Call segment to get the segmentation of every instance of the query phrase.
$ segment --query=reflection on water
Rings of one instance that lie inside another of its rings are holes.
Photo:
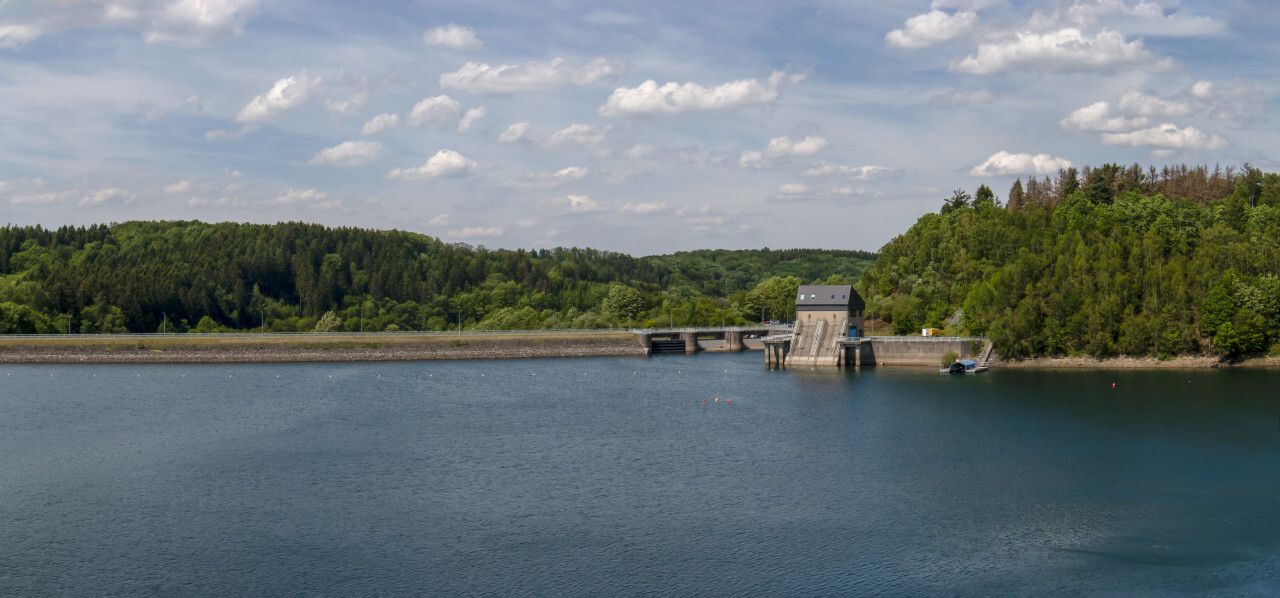
[[[0,595],[260,594],[772,595],[951,595],[1120,593],[1274,595],[1280,590],[1280,521],[1274,502],[1280,487],[1280,413],[1270,372],[1003,372],[951,377],[923,368],[765,368],[760,353],[638,358],[406,363],[161,366],[10,366],[0,371],[0,527]]]

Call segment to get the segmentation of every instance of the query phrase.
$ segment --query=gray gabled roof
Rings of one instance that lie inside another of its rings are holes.
[[[816,307],[820,306],[827,307],[852,307],[856,309],[863,309],[864,303],[859,295],[851,289],[851,285],[801,285],[798,291],[796,303],[797,307],[810,306]]]

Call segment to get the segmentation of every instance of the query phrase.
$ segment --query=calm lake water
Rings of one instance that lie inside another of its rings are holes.
[[[544,595],[1280,595],[1280,372],[994,372],[955,378],[917,369],[769,371],[760,352],[658,357],[417,363],[118,366],[0,366],[0,595]]]

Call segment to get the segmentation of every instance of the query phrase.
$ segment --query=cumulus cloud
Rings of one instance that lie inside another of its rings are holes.
[[[1062,130],[1080,132],[1108,132],[1123,131],[1146,126],[1150,124],[1150,120],[1144,117],[1130,118],[1113,114],[1110,104],[1105,101],[1100,101],[1093,104],[1077,109],[1061,120],[1059,124]]]
[[[1019,33],[1012,39],[978,45],[978,53],[954,62],[950,66],[950,71],[986,75],[1019,70],[1070,72],[1098,71],[1108,72],[1127,67],[1145,67],[1151,70],[1167,70],[1175,64],[1170,58],[1160,59],[1144,48],[1141,40],[1127,41],[1121,33],[1106,29],[1091,37],[1075,28],[1067,28],[1047,33]]]
[[[327,99],[324,103],[326,110],[332,113],[344,116],[354,116],[360,112],[368,100],[368,93],[360,92],[344,100]]]
[[[323,81],[321,77],[311,78],[306,70],[298,74],[280,79],[266,92],[255,97],[236,116],[237,122],[250,122],[262,120],[302,105],[310,98]]]
[[[571,125],[550,135],[543,143],[546,147],[559,147],[569,145],[577,145],[587,147],[597,146],[605,141],[608,133],[612,130],[612,126],[599,127],[583,124],[571,124]]]
[[[386,178],[396,180],[416,180],[440,177],[457,177],[469,175],[475,171],[478,165],[454,150],[444,149],[439,151],[421,166],[407,169],[393,169],[387,173]]]
[[[784,195],[800,195],[809,193],[811,190],[809,186],[801,183],[788,183],[781,185],[778,189],[778,193]]]
[[[519,180],[508,181],[503,185],[513,188],[553,188],[585,179],[589,173],[589,169],[585,167],[572,166],[555,171],[530,173],[525,175]]]
[[[1102,142],[1107,145],[1146,146],[1173,149],[1195,149],[1216,150],[1230,147],[1230,143],[1225,139],[1215,134],[1206,134],[1193,127],[1179,128],[1172,124],[1167,123],[1156,126],[1125,133],[1106,133],[1102,135]]]
[[[328,194],[314,189],[297,190],[297,189],[288,188],[281,192],[273,198],[266,201],[265,205],[295,205],[323,201],[328,198]]]
[[[594,83],[604,78],[617,76],[623,73],[623,66],[618,62],[603,58],[595,58],[582,65],[572,65],[559,58],[546,62],[533,61],[520,64],[505,64],[494,66],[484,63],[469,62],[457,71],[444,73],[439,76],[439,84],[442,88],[464,90],[477,95],[508,95],[521,92],[552,89],[570,85],[580,86]]]
[[[461,229],[449,231],[445,236],[451,238],[493,238],[503,236],[505,232],[503,228],[491,226],[488,227],[481,226],[477,227],[465,227]]]
[[[427,223],[432,226],[448,226],[450,219],[449,214],[443,213],[429,219]]]
[[[21,46],[40,37],[44,33],[43,29],[35,25],[29,24],[0,24],[0,48],[16,48]]]
[[[973,168],[970,172],[970,176],[1001,176],[1030,174],[1039,175],[1056,173],[1061,169],[1072,167],[1071,161],[1060,158],[1056,158],[1044,153],[1034,155],[1025,153],[1015,154],[1004,151],[1000,151],[988,158],[984,163]]]
[[[162,188],[165,194],[170,194],[187,193],[193,186],[192,180],[182,180]]]
[[[60,202],[73,197],[73,192],[49,192],[51,193],[14,195],[9,198],[12,205],[45,205]]]
[[[247,207],[248,202],[238,198],[225,196],[211,200],[199,197],[193,197],[188,200],[188,206],[196,208],[235,207]]]
[[[521,122],[510,125],[497,139],[501,142],[508,143],[520,141],[526,138],[526,136],[531,126],[529,122]]]
[[[77,204],[81,206],[95,206],[109,204],[123,204],[132,203],[136,200],[134,195],[118,188],[107,188],[85,195]]]
[[[764,168],[776,165],[777,161],[796,156],[806,156],[813,155],[827,147],[828,142],[825,138],[814,136],[807,136],[797,141],[787,137],[772,138],[763,152],[753,151],[743,151],[738,162],[741,167],[754,168]]]
[[[364,124],[362,128],[362,134],[371,136],[380,134],[394,130],[400,125],[400,118],[397,114],[387,113],[383,113],[374,117]]]
[[[410,126],[425,126],[429,128],[438,128],[457,121],[461,115],[461,104],[447,95],[441,95],[427,98],[417,103],[406,120]]]
[[[895,29],[885,35],[885,41],[889,46],[907,49],[919,49],[947,42],[973,30],[977,22],[977,14],[972,11],[959,11],[951,15],[939,10],[932,11],[909,18],[902,29]]]
[[[1134,90],[1129,90],[1120,96],[1117,106],[1120,113],[1146,117],[1174,117],[1191,115],[1195,110],[1190,103],[1181,101],[1165,99],[1157,96],[1144,94]]]
[[[667,204],[663,202],[656,202],[654,203],[641,203],[633,204],[629,203],[624,205],[618,209],[619,213],[635,215],[650,215],[660,213],[667,210]]]
[[[638,144],[622,152],[627,159],[639,160],[651,158],[655,155],[656,151],[655,147],[649,144]]]
[[[771,103],[779,98],[781,82],[785,75],[782,71],[776,71],[765,81],[747,79],[729,82],[715,87],[707,88],[695,83],[680,84],[669,82],[659,87],[654,80],[648,80],[634,88],[617,87],[597,111],[599,115],[616,117],[640,115],[668,114],[700,111],[732,109],[748,105]]]
[[[486,111],[484,107],[477,107],[466,111],[459,122],[457,129],[459,133],[465,132],[469,130],[472,124],[482,118],[486,115]]]
[[[552,205],[560,211],[567,214],[585,214],[605,211],[607,210],[596,201],[585,195],[568,195],[551,200]]]
[[[424,44],[444,46],[463,51],[474,51],[483,49],[484,45],[476,36],[473,29],[450,23],[450,24],[433,28],[424,32],[422,37]]]
[[[1062,26],[1093,27],[1103,24],[1129,34],[1162,37],[1191,37],[1219,35],[1228,32],[1225,24],[1208,17],[1194,16],[1184,9],[1167,12],[1160,4],[1143,0],[1130,4],[1123,0],[1076,0],[1069,5],[1058,9],[1048,15],[1037,12],[1030,21],[1031,25],[1047,28],[1057,28]]]
[[[951,89],[946,92],[933,96],[929,103],[936,106],[947,105],[985,104],[994,102],[1000,98],[999,95],[986,89],[968,90]]]
[[[14,48],[38,38],[46,33],[79,28],[125,28],[139,31],[147,43],[175,42],[184,47],[203,45],[243,33],[244,26],[258,11],[258,0],[99,0],[85,3],[71,2],[43,3],[52,5],[43,19],[38,17],[30,22],[0,24],[0,48]],[[40,8],[42,3],[24,3]]]
[[[365,165],[375,160],[381,154],[383,147],[381,143],[370,141],[346,141],[336,146],[320,150],[312,157],[308,163],[313,165],[326,164],[345,167],[353,167]]]
[[[851,180],[858,180],[863,181],[886,176],[893,172],[890,168],[880,166],[868,165],[853,167],[822,161],[801,173],[805,176],[818,177],[845,177]]]

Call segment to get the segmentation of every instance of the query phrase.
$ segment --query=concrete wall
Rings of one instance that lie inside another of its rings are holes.
[[[879,337],[871,339],[871,351],[863,350],[863,364],[888,365],[939,365],[943,355],[953,351],[964,357],[974,357],[981,349],[981,344],[974,340],[930,337]]]

